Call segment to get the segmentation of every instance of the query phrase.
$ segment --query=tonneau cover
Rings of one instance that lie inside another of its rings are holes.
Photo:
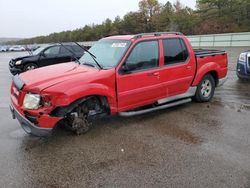
[[[199,57],[210,56],[218,55],[222,55],[226,54],[226,52],[221,50],[206,49],[194,49],[194,51],[195,55]]]

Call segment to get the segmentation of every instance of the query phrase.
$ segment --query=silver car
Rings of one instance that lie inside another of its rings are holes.
[[[21,46],[13,46],[9,48],[9,51],[25,51],[25,48]]]
[[[0,52],[6,52],[7,51],[7,47],[5,46],[0,46]]]

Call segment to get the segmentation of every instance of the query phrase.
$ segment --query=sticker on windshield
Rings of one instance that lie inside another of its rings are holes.
[[[110,46],[113,48],[122,48],[126,47],[126,43],[114,43]]]

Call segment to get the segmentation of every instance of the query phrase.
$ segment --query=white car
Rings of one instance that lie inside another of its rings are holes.
[[[13,46],[9,48],[9,51],[25,51],[25,48],[21,46]]]
[[[0,46],[0,52],[6,52],[7,51],[7,47],[5,46]]]

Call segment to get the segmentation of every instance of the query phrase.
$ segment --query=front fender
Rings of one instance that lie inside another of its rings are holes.
[[[33,56],[31,57],[27,57],[23,59],[22,58],[22,62],[24,66],[29,63],[33,63],[37,64],[39,58],[37,56]]]
[[[114,89],[102,84],[92,83],[94,84],[87,84],[82,86],[82,85],[76,87],[72,87],[72,88],[65,91],[63,95],[58,95],[54,100],[54,105],[57,107],[67,106],[76,101],[84,97],[93,96],[105,96],[107,99],[111,112],[115,112],[117,110],[116,105],[116,93]]]

